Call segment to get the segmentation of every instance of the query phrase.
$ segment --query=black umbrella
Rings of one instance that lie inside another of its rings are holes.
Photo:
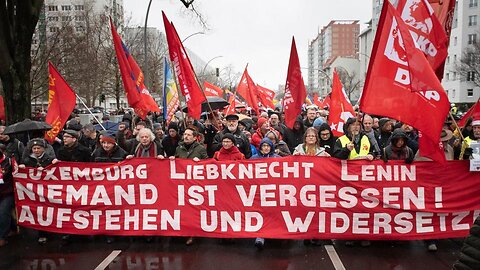
[[[33,121],[29,119],[25,119],[24,121],[20,122],[7,126],[3,133],[4,134],[8,135],[9,134],[13,134],[25,132],[50,130],[53,127],[49,124],[44,122],[37,121]]]
[[[211,107],[212,110],[223,109],[230,104],[224,99],[219,97],[207,97],[207,101],[206,101],[202,103],[201,108],[202,112],[205,112],[210,111],[210,108]],[[186,106],[185,105],[182,109],[183,112],[188,112],[188,107]],[[208,103],[211,106],[209,107]]]

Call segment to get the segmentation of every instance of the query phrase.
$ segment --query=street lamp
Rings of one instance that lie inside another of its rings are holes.
[[[214,60],[215,59],[223,57],[224,56],[218,55],[220,56],[216,56],[212,58],[208,61],[207,62],[201,72],[200,78],[201,77],[203,77],[205,70],[210,62]]]
[[[195,36],[196,35],[205,34],[204,32],[198,31],[200,32],[196,32],[191,34],[186,37],[181,41],[182,43],[182,44],[188,39],[191,37]],[[168,44],[167,46],[162,52],[160,55],[160,58],[164,58],[163,57],[166,53],[168,50]]]

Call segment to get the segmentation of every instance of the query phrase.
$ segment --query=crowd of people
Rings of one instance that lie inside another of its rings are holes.
[[[328,123],[328,111],[310,105],[296,120],[292,128],[287,127],[282,120],[284,115],[279,111],[262,111],[260,115],[250,116],[242,113],[226,115],[216,112],[207,113],[204,118],[197,120],[187,115],[166,125],[156,122],[156,119],[140,119],[126,112],[114,133],[110,130],[100,130],[92,123],[81,125],[79,116],[73,115],[52,145],[44,139],[44,132],[35,132],[30,135],[34,138],[27,141],[20,140],[14,136],[4,134],[5,126],[0,126],[0,163],[2,175],[0,189],[0,246],[6,245],[8,236],[16,231],[15,221],[12,217],[12,210],[14,206],[12,167],[13,159],[21,166],[42,168],[60,161],[87,162],[118,162],[136,157],[169,158],[184,158],[196,161],[211,158],[218,160],[233,160],[275,158],[296,155],[331,157],[344,160],[361,159],[369,160],[382,159],[386,162],[390,160],[403,160],[408,163],[426,159],[419,150],[418,132],[409,125],[385,117],[373,116],[358,112],[356,116],[347,120],[343,126],[344,136],[335,137]],[[451,121],[446,121],[441,134],[441,139],[447,160],[462,159],[469,159],[472,154],[471,143],[480,141],[480,119],[470,119],[462,130],[458,130]],[[48,233],[39,232],[38,241],[41,245],[48,241]],[[265,244],[265,239],[257,238],[254,243],[260,250]],[[428,241],[427,250],[436,251],[436,241]],[[317,239],[305,240],[305,244],[318,244]],[[190,236],[186,241],[187,246],[194,243],[194,239]],[[370,241],[359,241],[362,246],[370,245]],[[355,245],[356,241],[346,241],[346,245]],[[107,242],[114,242],[114,237],[108,237]],[[63,239],[68,241],[69,236],[64,234]]]

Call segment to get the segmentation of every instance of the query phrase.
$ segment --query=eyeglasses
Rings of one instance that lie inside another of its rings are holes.
[[[330,133],[320,133],[320,136],[326,136],[330,135]]]
[[[306,135],[306,137],[312,137],[316,138],[316,135]]]
[[[73,138],[73,136],[65,135],[64,134],[63,138]]]

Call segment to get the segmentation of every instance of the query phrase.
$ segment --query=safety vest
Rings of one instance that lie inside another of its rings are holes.
[[[363,135],[360,141],[360,153],[357,153],[355,146],[352,150],[349,155],[348,159],[350,160],[360,156],[361,157],[366,156],[369,154],[370,150],[370,142],[367,136]],[[346,135],[344,135],[339,138],[342,147],[344,147],[351,141]]]
[[[470,136],[465,138],[462,144],[461,151],[459,158],[461,160],[463,160],[464,153],[466,148],[469,148],[472,142],[475,142],[480,141],[480,140],[474,140],[470,138]]]

